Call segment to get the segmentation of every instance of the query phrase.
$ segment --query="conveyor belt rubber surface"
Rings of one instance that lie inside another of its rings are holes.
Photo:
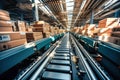
[[[52,79],[53,80],[71,80],[71,72],[70,74],[71,68],[71,63],[70,58],[71,60],[70,53],[70,49],[69,36],[68,35],[65,37],[64,38],[61,42],[61,43],[57,49],[56,48],[55,53],[49,64],[47,66],[44,72],[43,71],[42,79],[48,80]]]

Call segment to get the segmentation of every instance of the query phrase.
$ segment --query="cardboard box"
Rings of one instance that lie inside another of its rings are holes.
[[[13,26],[13,22],[9,21],[4,21],[0,20],[0,27],[12,27]]]
[[[20,32],[20,37],[21,39],[25,39],[26,37],[26,32]]]
[[[30,26],[26,28],[26,31],[29,32],[33,32],[32,29],[32,25],[30,28]]]
[[[13,32],[13,28],[11,27],[0,27],[0,32]]]
[[[41,36],[42,34],[42,32],[28,32],[27,34],[26,32],[26,37],[29,38],[36,36]]]
[[[54,30],[54,35],[58,34],[57,30]]]
[[[119,24],[118,18],[108,18],[104,19],[100,21],[99,22],[98,28],[104,28],[110,26],[118,26]]]
[[[120,26],[116,27],[115,26],[112,30],[113,32],[117,32],[120,31]]]
[[[34,27],[32,28],[33,32],[44,32],[42,33],[47,32],[49,31],[45,26],[44,28],[38,27]]]
[[[109,37],[108,40],[109,38],[109,42],[119,45],[120,45],[120,38],[116,37]]]
[[[9,49],[7,43],[0,43],[0,51],[1,51]]]
[[[45,32],[44,34],[43,32],[43,37],[46,38],[50,37],[51,36],[50,32]]]
[[[91,24],[88,26],[88,30],[94,30],[95,27],[96,29],[96,24]]]
[[[83,28],[84,30],[89,29],[87,28],[91,25],[89,24],[85,24]]]
[[[112,32],[111,35],[113,37],[119,37],[120,39],[120,32]]]
[[[6,21],[10,21],[10,17],[9,16],[1,15],[0,16],[0,20]]]
[[[26,39],[18,39],[20,40],[15,40],[7,42],[8,46],[8,48],[16,47],[17,46],[22,45],[27,43]]]
[[[42,39],[44,37],[41,35],[39,36],[29,37],[27,38],[27,42],[30,42]]]
[[[116,37],[103,36],[99,36],[99,40],[105,41],[106,42],[110,42],[115,44],[120,45],[120,38]]]
[[[16,29],[18,29],[18,31],[25,32],[26,32],[26,23],[23,21],[18,21],[16,22],[15,23]]]
[[[0,15],[7,16],[9,16],[9,12],[4,10],[0,10]]]
[[[20,40],[15,40],[2,43],[0,43],[0,51],[3,50],[9,49],[14,47],[19,46],[25,44],[26,44],[26,39],[18,39]]]
[[[0,32],[0,38],[1,36],[0,42],[10,41],[15,40],[16,40],[20,39],[20,33],[18,32]],[[2,37],[3,37],[3,38],[2,39]]]
[[[44,28],[37,27],[33,27],[32,30],[34,32],[43,32],[44,30]]]
[[[33,27],[50,27],[50,25],[44,21],[35,21],[33,25]]]
[[[93,32],[93,34],[97,34],[100,33],[101,28],[95,28]]]

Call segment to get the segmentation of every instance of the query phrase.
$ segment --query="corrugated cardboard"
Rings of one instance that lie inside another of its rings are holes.
[[[26,44],[26,39],[18,39],[20,40],[15,40],[7,42],[1,43],[0,44],[0,51],[3,50],[9,49],[14,47],[19,46],[25,44]]]
[[[9,16],[9,12],[4,10],[1,10],[0,8],[0,15],[7,16]]]
[[[13,40],[17,40],[20,39],[20,33],[18,32],[0,32],[0,36],[4,35],[8,35],[11,41]],[[8,41],[9,41],[9,40],[8,39]],[[4,42],[4,41],[3,40],[3,42]]]
[[[113,32],[117,32],[120,31],[120,26],[116,27],[115,26],[112,30]]]
[[[26,35],[27,39],[28,37],[41,36],[42,34],[42,32],[30,32],[26,33]]]
[[[111,35],[113,37],[119,37],[120,39],[120,32],[112,32]]]
[[[26,32],[20,32],[20,37],[21,39],[25,39],[26,37]]]
[[[32,28],[33,32],[44,32],[42,33],[47,32],[50,30],[46,27],[41,28],[43,27],[34,27]]]
[[[26,44],[26,39],[18,39],[20,40],[15,40],[7,42],[8,48],[12,48],[20,45]]]
[[[41,34],[40,36],[28,37],[27,38],[27,42],[30,42],[42,39],[43,37]]]
[[[110,26],[118,26],[119,24],[118,18],[108,18],[104,19],[100,21],[99,22],[98,28],[99,27],[100,28],[104,28]]]
[[[26,23],[23,21],[19,21],[15,22],[16,29],[17,29],[22,32],[26,32]]]
[[[1,15],[0,18],[0,20],[7,21],[11,20],[10,19],[10,17],[8,16]]]
[[[46,38],[50,37],[51,36],[50,32],[45,32],[44,34],[43,32],[43,37]]]
[[[47,23],[43,21],[35,21],[33,25],[33,27],[49,27],[51,26]]]
[[[13,28],[11,27],[0,27],[0,32],[13,32]]]
[[[14,24],[10,21],[4,21],[0,20],[0,27],[12,27],[13,25],[11,24]]]
[[[9,49],[7,43],[0,43],[0,51]]]

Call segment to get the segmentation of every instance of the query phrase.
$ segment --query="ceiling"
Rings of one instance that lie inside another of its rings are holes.
[[[55,25],[61,25],[61,26],[70,28],[71,27],[84,25],[86,23],[98,23],[98,21],[104,18],[109,17],[119,17],[120,14],[118,13],[120,10],[119,5],[120,7],[120,1],[118,0],[36,0],[37,6],[38,6],[39,20],[44,20],[49,23]],[[20,19],[21,20],[25,20],[31,22],[35,20],[33,9],[34,5],[34,0],[1,0],[0,7],[2,9],[8,10],[10,13],[12,20],[16,20]],[[116,14],[117,16],[114,15]]]

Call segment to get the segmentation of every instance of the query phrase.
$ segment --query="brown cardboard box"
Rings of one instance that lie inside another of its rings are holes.
[[[10,21],[4,21],[0,20],[0,27],[12,27],[13,25],[11,24],[14,24]]]
[[[43,37],[46,38],[50,37],[51,36],[50,32],[45,32],[44,34],[43,32]]]
[[[0,27],[0,32],[13,32],[13,28],[11,27]]]
[[[27,38],[37,36],[41,36],[42,34],[42,32],[30,32],[26,33],[26,36]]]
[[[0,15],[0,20],[6,21],[10,21],[10,17],[8,16]]]
[[[43,32],[45,28],[37,27],[33,27],[32,30],[34,32]]]
[[[120,38],[116,37],[103,36],[100,36],[99,39],[100,40],[107,42],[110,42],[115,44],[120,45]]]
[[[120,39],[120,31],[118,32],[112,32],[111,35],[113,37],[119,37]]]
[[[0,51],[12,48],[18,46],[25,44],[26,44],[26,39],[18,39],[20,40],[15,40],[2,43],[0,43]]]
[[[26,27],[26,23],[23,21],[17,21],[16,24],[17,26],[22,27]]]
[[[44,37],[41,35],[39,36],[29,37],[27,38],[27,42],[30,42],[42,39]]]
[[[20,33],[18,32],[0,32],[0,36],[4,35],[8,35],[11,41],[13,40],[17,40],[20,39]],[[3,40],[3,42],[4,42],[4,41]]]
[[[32,30],[32,26],[30,26],[26,28],[26,31],[29,32],[34,32]]]
[[[95,27],[96,29],[96,24],[91,24],[88,26],[88,30],[94,30]]]
[[[93,32],[93,34],[97,34],[100,33],[101,28],[95,28]]]
[[[25,39],[26,37],[26,32],[20,32],[20,37],[21,39]]]
[[[98,28],[104,28],[110,26],[118,26],[119,25],[118,18],[108,18],[104,19],[100,21],[99,22]]]
[[[108,41],[115,44],[120,45],[120,38],[116,37],[110,37],[108,38],[109,40]]]
[[[91,25],[89,24],[85,24],[83,28],[85,29],[83,30],[89,29],[87,28]]]
[[[12,48],[17,46],[22,45],[27,43],[26,40],[27,39],[18,39],[20,40],[15,40],[7,42],[8,48]]]
[[[33,32],[44,32],[42,33],[47,32],[49,31],[46,27],[40,28],[42,27],[34,27],[32,28]]]
[[[0,15],[7,16],[9,16],[9,12],[4,10],[0,10]]]
[[[33,27],[49,27],[51,26],[47,23],[43,21],[36,21],[35,23],[34,21]]]
[[[120,26],[116,27],[115,26],[112,30],[113,32],[117,32],[120,31]]]
[[[23,21],[19,21],[15,22],[16,29],[17,29],[22,32],[26,32],[26,23]]]
[[[56,29],[55,31],[54,29],[54,33],[55,35],[58,34]]]
[[[8,47],[7,43],[0,43],[0,51],[2,51],[8,49]]]

